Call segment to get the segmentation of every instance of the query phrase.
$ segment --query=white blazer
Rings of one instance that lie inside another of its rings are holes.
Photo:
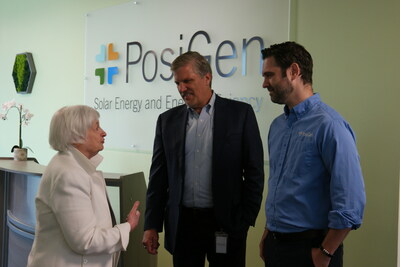
[[[108,204],[105,181],[102,172],[96,170],[103,157],[98,154],[90,160],[75,148],[71,148],[69,152],[59,152],[52,159],[43,174],[35,201],[36,207],[36,226],[34,242],[28,260],[28,267],[65,267],[83,266],[94,267],[113,267],[117,266],[120,250],[126,250],[129,241],[130,223],[123,223],[112,227],[112,222]]]

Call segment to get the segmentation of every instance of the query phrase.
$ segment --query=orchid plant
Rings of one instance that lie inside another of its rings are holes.
[[[33,116],[33,114],[29,112],[29,110],[24,108],[22,104],[18,104],[13,100],[8,102],[7,102],[2,105],[2,109],[6,112],[4,114],[0,114],[0,118],[3,120],[6,120],[8,114],[11,109],[17,109],[19,113],[19,138],[18,145],[14,145],[11,150],[11,152],[13,152],[15,148],[23,148],[22,133],[22,125],[28,125],[30,121]],[[25,147],[31,150],[32,151],[29,147]]]

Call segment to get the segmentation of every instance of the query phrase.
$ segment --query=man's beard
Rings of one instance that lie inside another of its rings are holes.
[[[282,87],[277,87],[279,88],[273,87],[272,90],[271,89],[272,93],[271,95],[270,93],[271,101],[278,104],[286,104],[287,97],[293,92],[293,87],[289,85],[286,85],[288,86],[284,88]]]

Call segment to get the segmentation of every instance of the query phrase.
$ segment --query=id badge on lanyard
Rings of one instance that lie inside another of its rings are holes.
[[[226,254],[227,252],[227,248],[228,234],[222,231],[218,232],[216,232],[215,235],[216,253],[222,254]]]

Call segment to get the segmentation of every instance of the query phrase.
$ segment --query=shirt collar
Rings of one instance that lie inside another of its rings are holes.
[[[100,154],[97,154],[90,159],[89,159],[84,155],[77,149],[75,147],[71,147],[70,150],[70,151],[72,155],[75,159],[81,166],[86,172],[90,173],[94,173],[99,164],[102,162],[103,158]]]
[[[212,114],[214,110],[214,107],[216,96],[215,92],[212,89],[212,95],[208,103],[208,104],[205,105],[206,111],[209,115],[213,115]],[[188,109],[191,113],[192,114],[197,113],[194,110],[187,105],[186,105]]]
[[[295,118],[299,119],[310,110],[317,104],[321,101],[319,93],[316,93],[302,102],[298,104],[290,110],[285,104],[284,111],[286,119],[289,117],[290,113],[292,113],[297,117]]]

